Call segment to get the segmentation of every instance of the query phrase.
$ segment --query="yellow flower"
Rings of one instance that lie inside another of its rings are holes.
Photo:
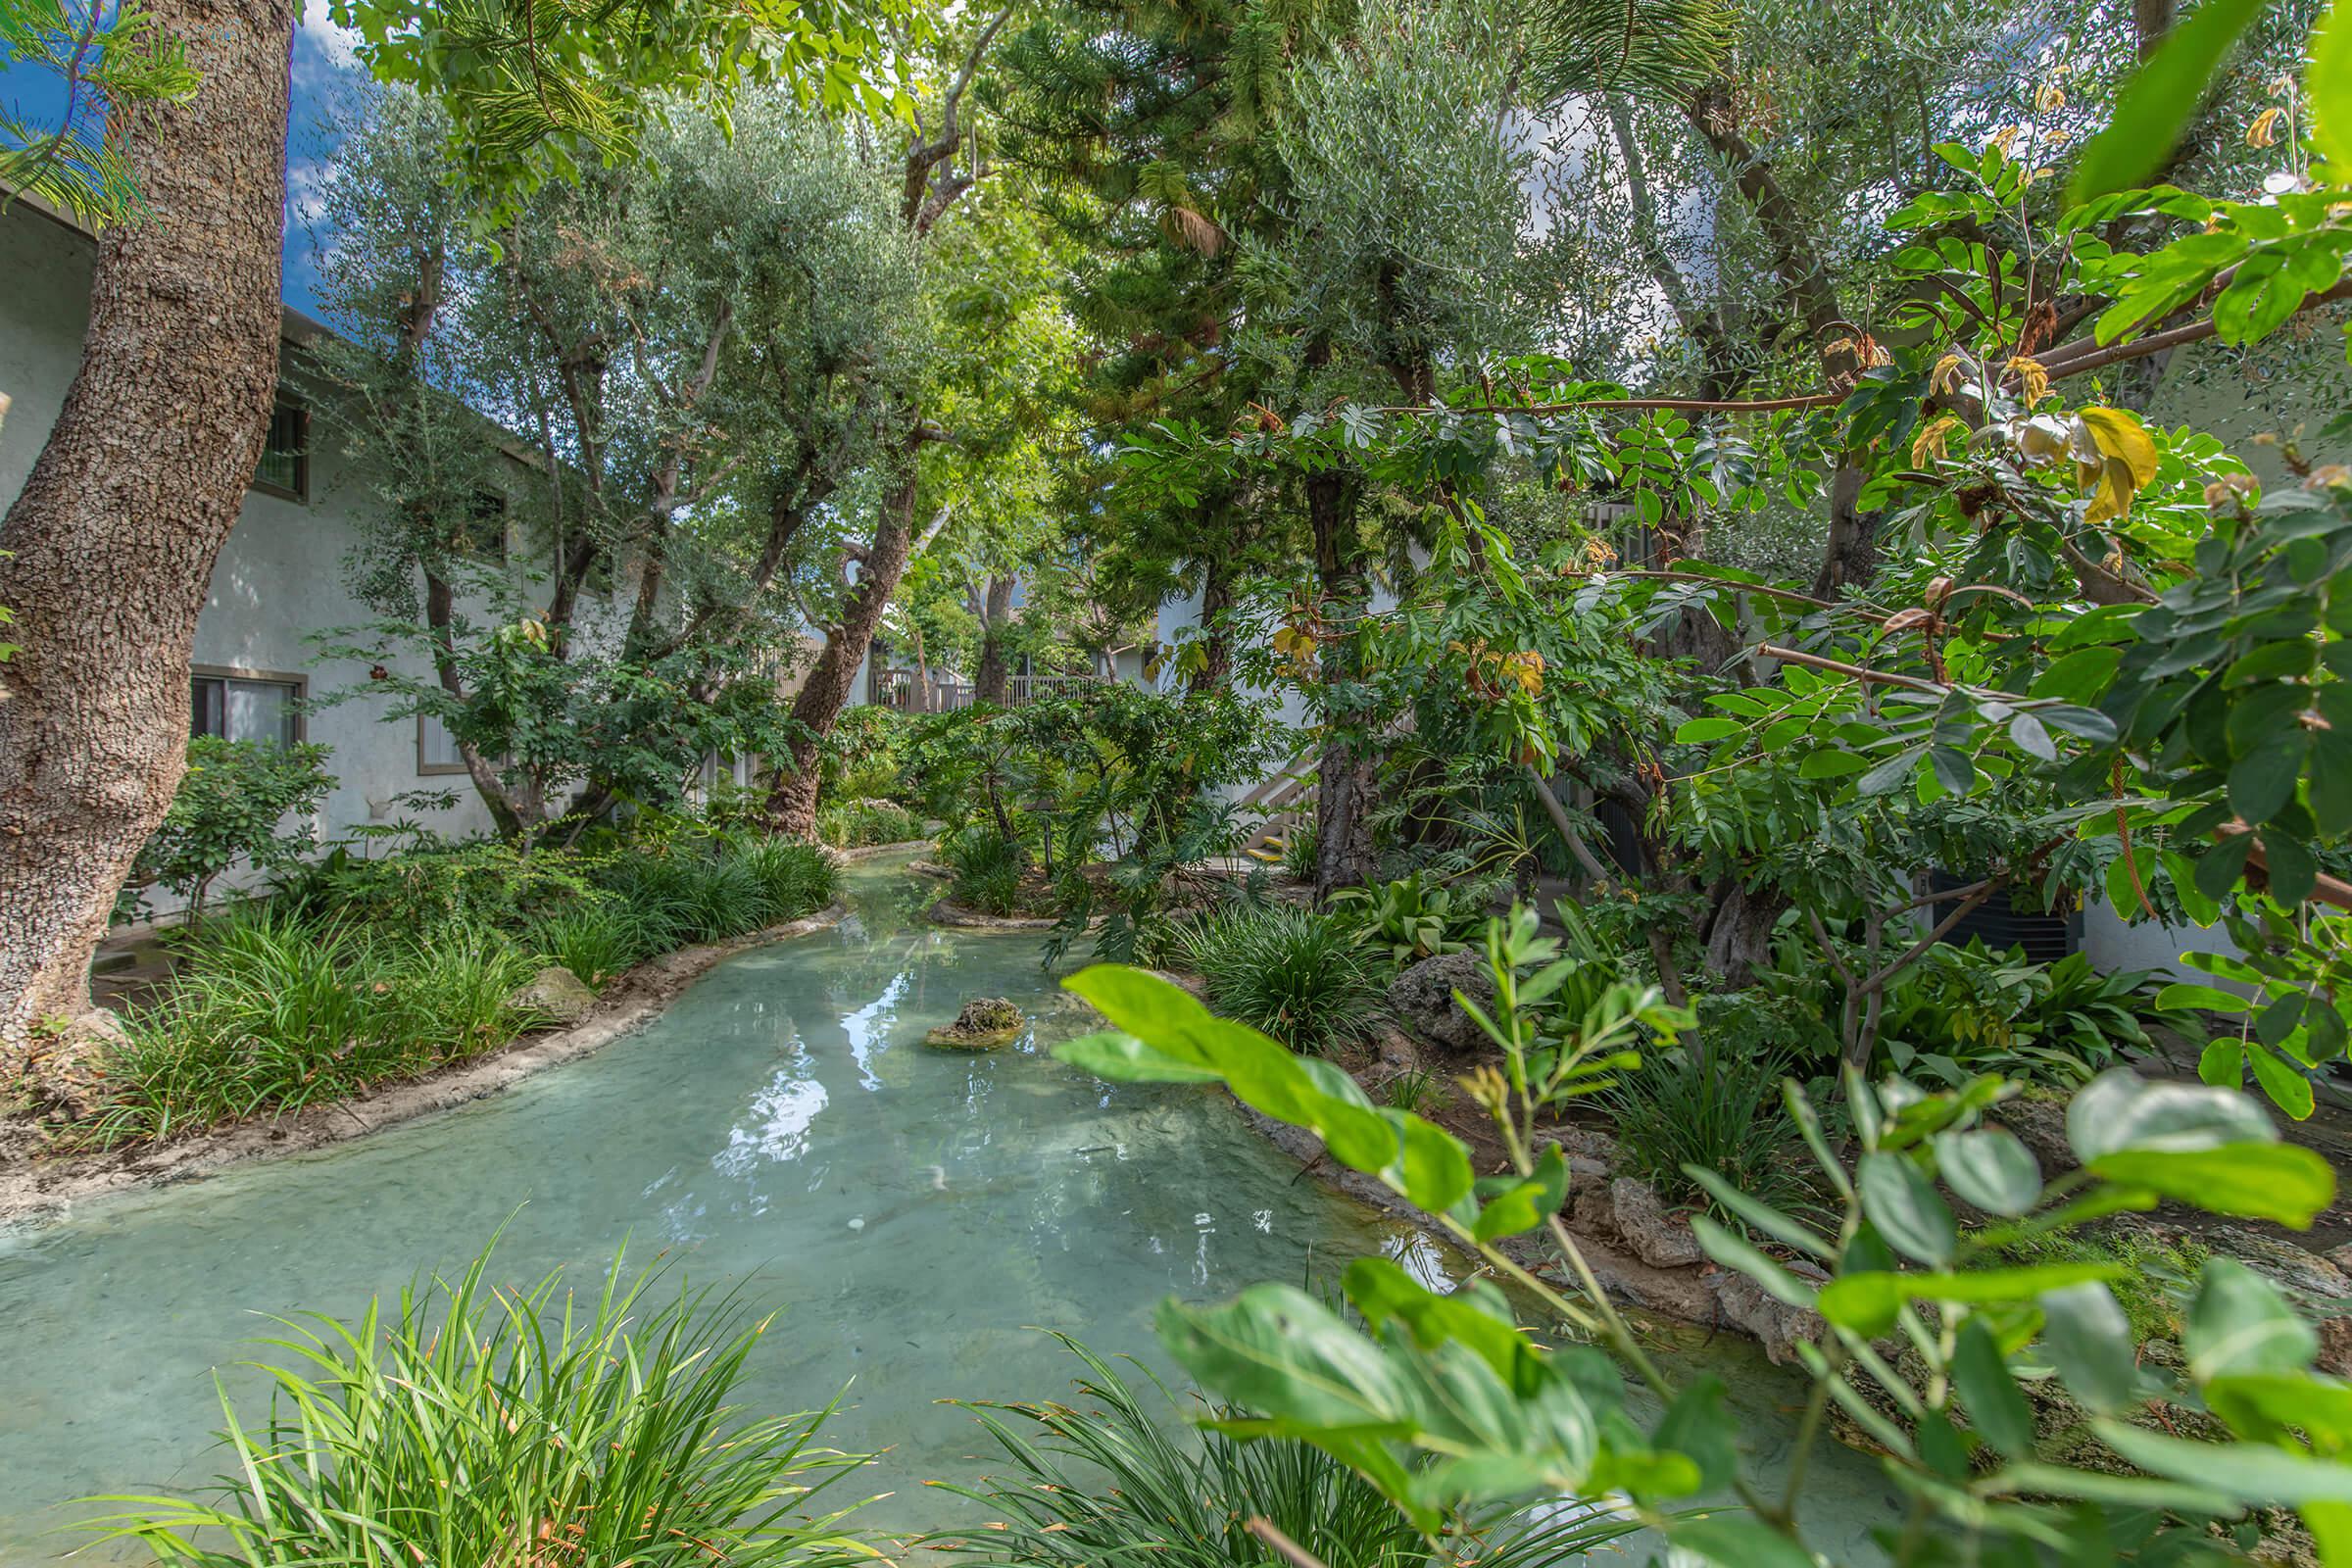
[[[1911,461],[1914,467],[1924,466],[1931,455],[1939,461],[1947,456],[1947,442],[1953,433],[1965,431],[1965,426],[1959,418],[1949,413],[1938,416],[1922,429],[1915,439],[1911,452]]]
[[[2012,357],[2007,363],[2006,369],[2021,376],[2023,393],[2028,409],[2032,408],[2048,395],[2049,378],[2043,366],[2032,358],[2021,355]]]
[[[2273,106],[2262,111],[2250,123],[2245,133],[2245,144],[2251,148],[2267,148],[2275,145],[2278,138],[2278,127],[2285,115],[2284,106]]]

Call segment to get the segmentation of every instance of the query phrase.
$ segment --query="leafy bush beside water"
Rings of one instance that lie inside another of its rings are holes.
[[[956,1491],[983,1504],[994,1524],[986,1531],[928,1543],[965,1560],[1045,1568],[1090,1568],[1144,1560],[1179,1568],[1257,1568],[1280,1559],[1249,1524],[1262,1518],[1327,1568],[1424,1568],[1434,1560],[1430,1543],[1364,1479],[1320,1448],[1289,1437],[1247,1442],[1210,1428],[1195,1444],[1171,1435],[1188,1411],[1140,1362],[1133,1384],[1102,1357],[1060,1336],[1087,1368],[1076,1389],[1084,1409],[1060,1402],[971,1406],[1014,1469],[1009,1477]],[[1502,1513],[1465,1523],[1462,1542],[1475,1541],[1478,1568],[1521,1568],[1572,1559],[1633,1531],[1617,1516],[1565,1510],[1552,1523],[1510,1526]],[[1196,1409],[1192,1412],[1241,1418],[1247,1411]]]
[[[595,857],[478,843],[315,868],[271,906],[233,919],[213,919],[180,933],[180,971],[159,1004],[126,1019],[123,1039],[107,1063],[115,1095],[78,1132],[97,1145],[159,1139],[250,1115],[296,1110],[497,1050],[538,1020],[507,1001],[546,962],[558,962],[594,987],[647,958],[688,944],[726,940],[808,914],[833,899],[837,873],[820,849],[799,843],[697,833]]]
[[[486,1282],[487,1253],[458,1279],[407,1290],[387,1322],[373,1301],[356,1324],[317,1316],[288,1326],[268,1416],[248,1425],[227,1402],[225,1477],[206,1494],[92,1498],[122,1510],[94,1524],[109,1539],[140,1542],[161,1560],[200,1568],[290,1561],[681,1568],[723,1560],[734,1568],[841,1568],[875,1555],[839,1529],[845,1512],[812,1513],[809,1497],[866,1461],[816,1446],[823,1413],[746,1419],[730,1402],[761,1332],[725,1299],[688,1291],[657,1307],[655,1275],[626,1276],[617,1258],[601,1292],[560,1298],[555,1275],[528,1291],[501,1292]]]
[[[1233,903],[1178,924],[1171,940],[1177,961],[1204,978],[1214,1009],[1256,1027],[1295,1049],[1318,1053],[1367,1032],[1380,1016],[1386,1000],[1379,960],[1349,922],[1290,906],[1250,906]]]

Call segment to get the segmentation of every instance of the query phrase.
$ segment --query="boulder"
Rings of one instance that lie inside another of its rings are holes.
[[[2328,1257],[2307,1250],[2295,1244],[2239,1227],[2225,1225],[2196,1236],[2213,1251],[2236,1258],[2254,1272],[2284,1289],[2320,1303],[2352,1299],[2352,1277]]]
[[[1571,1126],[1563,1129],[1555,1135],[1538,1139],[1539,1144],[1545,1142],[1556,1143],[1573,1166],[1575,1161],[1582,1159],[1612,1167],[1617,1163],[1620,1150],[1614,1137],[1596,1129]]]
[[[549,965],[506,999],[510,1006],[541,1014],[561,1026],[569,1026],[581,1020],[595,1005],[598,993],[567,968],[560,965]]]
[[[1003,998],[983,998],[965,1001],[955,1022],[927,1032],[925,1043],[942,1049],[970,1052],[991,1051],[1010,1042],[1028,1026],[1026,1016],[1016,1004]]]
[[[1676,1268],[1701,1262],[1706,1257],[1687,1220],[1668,1213],[1662,1201],[1644,1181],[1623,1176],[1609,1185],[1610,1205],[1617,1233],[1643,1262],[1657,1268]]]
[[[1422,959],[1401,971],[1389,987],[1388,1000],[1392,1012],[1415,1038],[1445,1051],[1463,1054],[1493,1049],[1492,1042],[1452,998],[1457,988],[1483,1007],[1491,1007],[1494,993],[1484,953],[1464,951]]]
[[[1800,1342],[1818,1342],[1826,1332],[1826,1324],[1819,1314],[1808,1307],[1792,1306],[1774,1298],[1747,1276],[1729,1269],[1716,1269],[1707,1276],[1721,1320],[1741,1330],[1759,1342],[1772,1363],[1783,1364],[1796,1359],[1795,1346]]]

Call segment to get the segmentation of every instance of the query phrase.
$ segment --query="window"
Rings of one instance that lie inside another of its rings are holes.
[[[304,685],[299,677],[268,675],[221,669],[196,671],[191,682],[191,731],[194,735],[290,746],[302,739],[299,707]]]
[[[466,766],[457,742],[442,720],[432,713],[418,713],[417,750],[419,776],[432,776],[465,773]]]
[[[254,476],[253,488],[296,502],[307,502],[309,440],[307,409],[294,402],[282,388],[272,411],[265,450]]]
[[[496,491],[482,488],[473,493],[463,531],[461,547],[465,554],[483,560],[504,562],[507,555],[507,497]]]

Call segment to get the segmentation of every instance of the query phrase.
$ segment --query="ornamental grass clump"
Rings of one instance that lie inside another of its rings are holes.
[[[1085,1363],[1073,1402],[969,1405],[1013,1468],[973,1488],[940,1485],[982,1503],[991,1522],[987,1530],[927,1541],[936,1550],[972,1562],[1041,1568],[1087,1568],[1145,1561],[1172,1568],[1259,1568],[1284,1560],[1250,1524],[1261,1519],[1327,1568],[1425,1568],[1432,1562],[1475,1563],[1476,1568],[1526,1568],[1573,1559],[1631,1533],[1635,1526],[1607,1511],[1567,1500],[1541,1518],[1512,1520],[1502,1511],[1468,1519],[1441,1553],[1367,1481],[1322,1449],[1291,1437],[1244,1441],[1211,1428],[1187,1441],[1184,1415],[1246,1418],[1247,1412],[1183,1403],[1138,1362],[1132,1384],[1106,1360],[1071,1339],[1056,1335]]]
[[[1179,925],[1172,943],[1179,963],[1203,977],[1214,1010],[1260,1029],[1292,1048],[1318,1053],[1366,1033],[1380,1017],[1386,997],[1378,960],[1353,925],[1312,911],[1286,906],[1256,906],[1230,905]]]
[[[826,1412],[753,1418],[730,1402],[766,1322],[748,1322],[732,1301],[686,1290],[657,1306],[655,1274],[625,1275],[617,1257],[598,1293],[575,1298],[552,1275],[527,1291],[501,1290],[486,1282],[487,1251],[458,1279],[406,1289],[388,1321],[373,1301],[355,1323],[315,1315],[284,1323],[280,1362],[261,1365],[273,1387],[267,1415],[249,1422],[223,1394],[219,1481],[185,1495],[109,1495],[88,1500],[117,1510],[90,1523],[104,1540],[138,1542],[164,1562],[213,1568],[268,1562],[324,1562],[514,1568],[842,1568],[879,1555],[841,1528],[849,1508],[817,1513],[810,1499],[867,1462],[816,1444]]]

